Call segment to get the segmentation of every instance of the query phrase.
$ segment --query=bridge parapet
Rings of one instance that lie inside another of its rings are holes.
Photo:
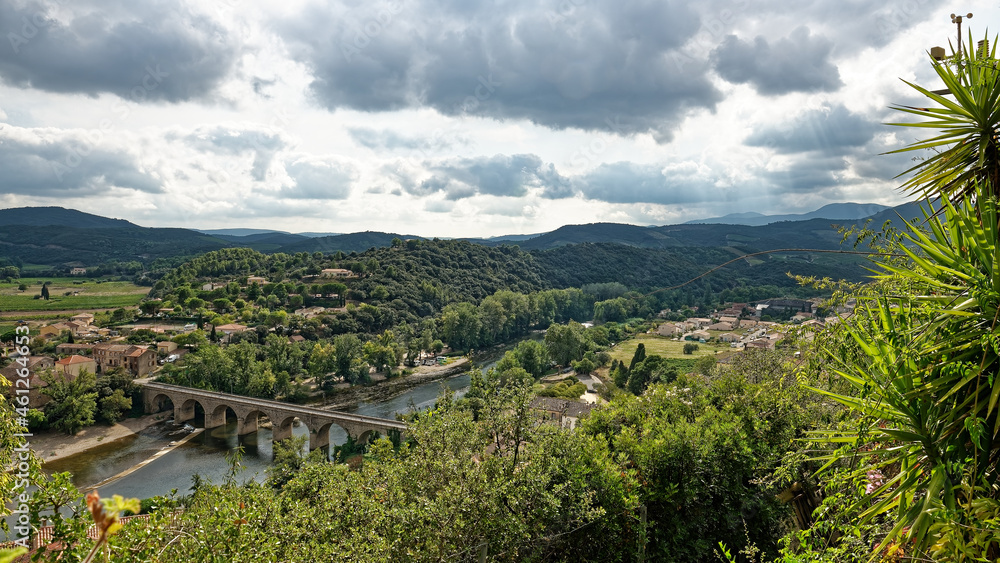
[[[245,435],[257,431],[259,416],[264,415],[271,421],[273,440],[289,439],[292,434],[292,423],[297,417],[310,431],[310,449],[329,446],[329,429],[332,424],[340,425],[354,440],[362,441],[373,431],[386,435],[392,431],[405,432],[406,424],[398,421],[322,409],[267,400],[189,388],[155,382],[148,382],[143,385],[146,413],[159,412],[167,399],[172,403],[175,422],[183,422],[194,418],[196,403],[205,412],[205,428],[212,428],[226,424],[226,412],[231,409],[236,415],[238,422],[238,435]]]

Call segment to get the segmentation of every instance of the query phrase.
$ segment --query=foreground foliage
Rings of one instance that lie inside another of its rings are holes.
[[[332,464],[315,455],[300,459],[296,445],[279,449],[280,460],[267,483],[243,482],[235,470],[223,484],[199,484],[189,495],[157,499],[149,522],[128,525],[108,541],[111,561],[476,561],[485,546],[491,561],[634,561],[643,547],[648,560],[703,561],[711,558],[718,539],[740,547],[750,540],[775,554],[789,511],[774,496],[783,485],[769,478],[805,430],[825,420],[824,407],[803,390],[784,356],[763,352],[745,363],[709,376],[683,376],[671,385],[653,384],[641,398],[623,394],[592,414],[576,432],[541,422],[531,407],[533,378],[520,367],[484,374],[478,384],[482,401],[456,402],[443,395],[435,409],[417,414],[402,445],[383,438],[370,445],[360,468]],[[93,544],[82,536],[89,522],[79,495],[63,474],[42,486],[31,506],[36,515],[55,505],[74,507],[66,517],[58,519],[56,539],[74,548],[64,550],[61,561],[78,560]],[[647,522],[643,526],[640,505],[646,508]]]

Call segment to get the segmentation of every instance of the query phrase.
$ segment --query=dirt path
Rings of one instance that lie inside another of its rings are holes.
[[[98,308],[94,309],[75,309],[53,310],[14,311],[4,311],[0,312],[0,318],[20,318],[31,319],[33,315],[40,317],[51,317],[55,316],[68,318],[74,315],[84,313],[88,313],[107,312],[116,310],[116,308]]]

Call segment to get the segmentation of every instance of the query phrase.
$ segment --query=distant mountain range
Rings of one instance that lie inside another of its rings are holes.
[[[414,235],[370,231],[350,234],[296,233],[257,229],[217,229],[200,231],[176,228],[146,228],[121,219],[113,219],[60,207],[0,208],[0,257],[12,262],[42,266],[97,265],[113,260],[151,262],[158,259],[188,257],[225,247],[248,247],[263,252],[363,252],[373,247],[387,247],[395,239],[424,238]],[[677,225],[649,227],[612,223],[568,225],[546,233],[464,239],[484,246],[516,245],[526,251],[543,251],[583,243],[614,244],[651,249],[678,249],[686,247],[720,247],[737,256],[751,252],[788,247],[826,249],[840,248],[840,235],[830,226],[834,223],[854,224],[869,220],[878,228],[886,220],[898,219],[897,213],[908,219],[922,216],[914,203],[893,208],[872,204],[831,204],[808,214],[742,217],[763,224],[718,223],[711,219]]]
[[[802,214],[767,215],[751,212],[730,214],[720,217],[711,218],[688,221],[684,224],[722,224],[760,226],[782,221],[797,221],[815,219],[846,220],[856,220],[869,217],[890,207],[878,204],[836,203],[824,206],[817,210]]]

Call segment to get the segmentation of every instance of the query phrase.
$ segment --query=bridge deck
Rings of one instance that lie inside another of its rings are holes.
[[[350,422],[397,429],[405,432],[407,425],[399,421],[344,412],[327,410],[276,401],[236,395],[155,382],[147,382],[141,385],[146,389],[162,391],[166,394],[179,393],[212,399],[222,402],[252,407],[262,407],[324,418],[328,418],[332,421]]]

